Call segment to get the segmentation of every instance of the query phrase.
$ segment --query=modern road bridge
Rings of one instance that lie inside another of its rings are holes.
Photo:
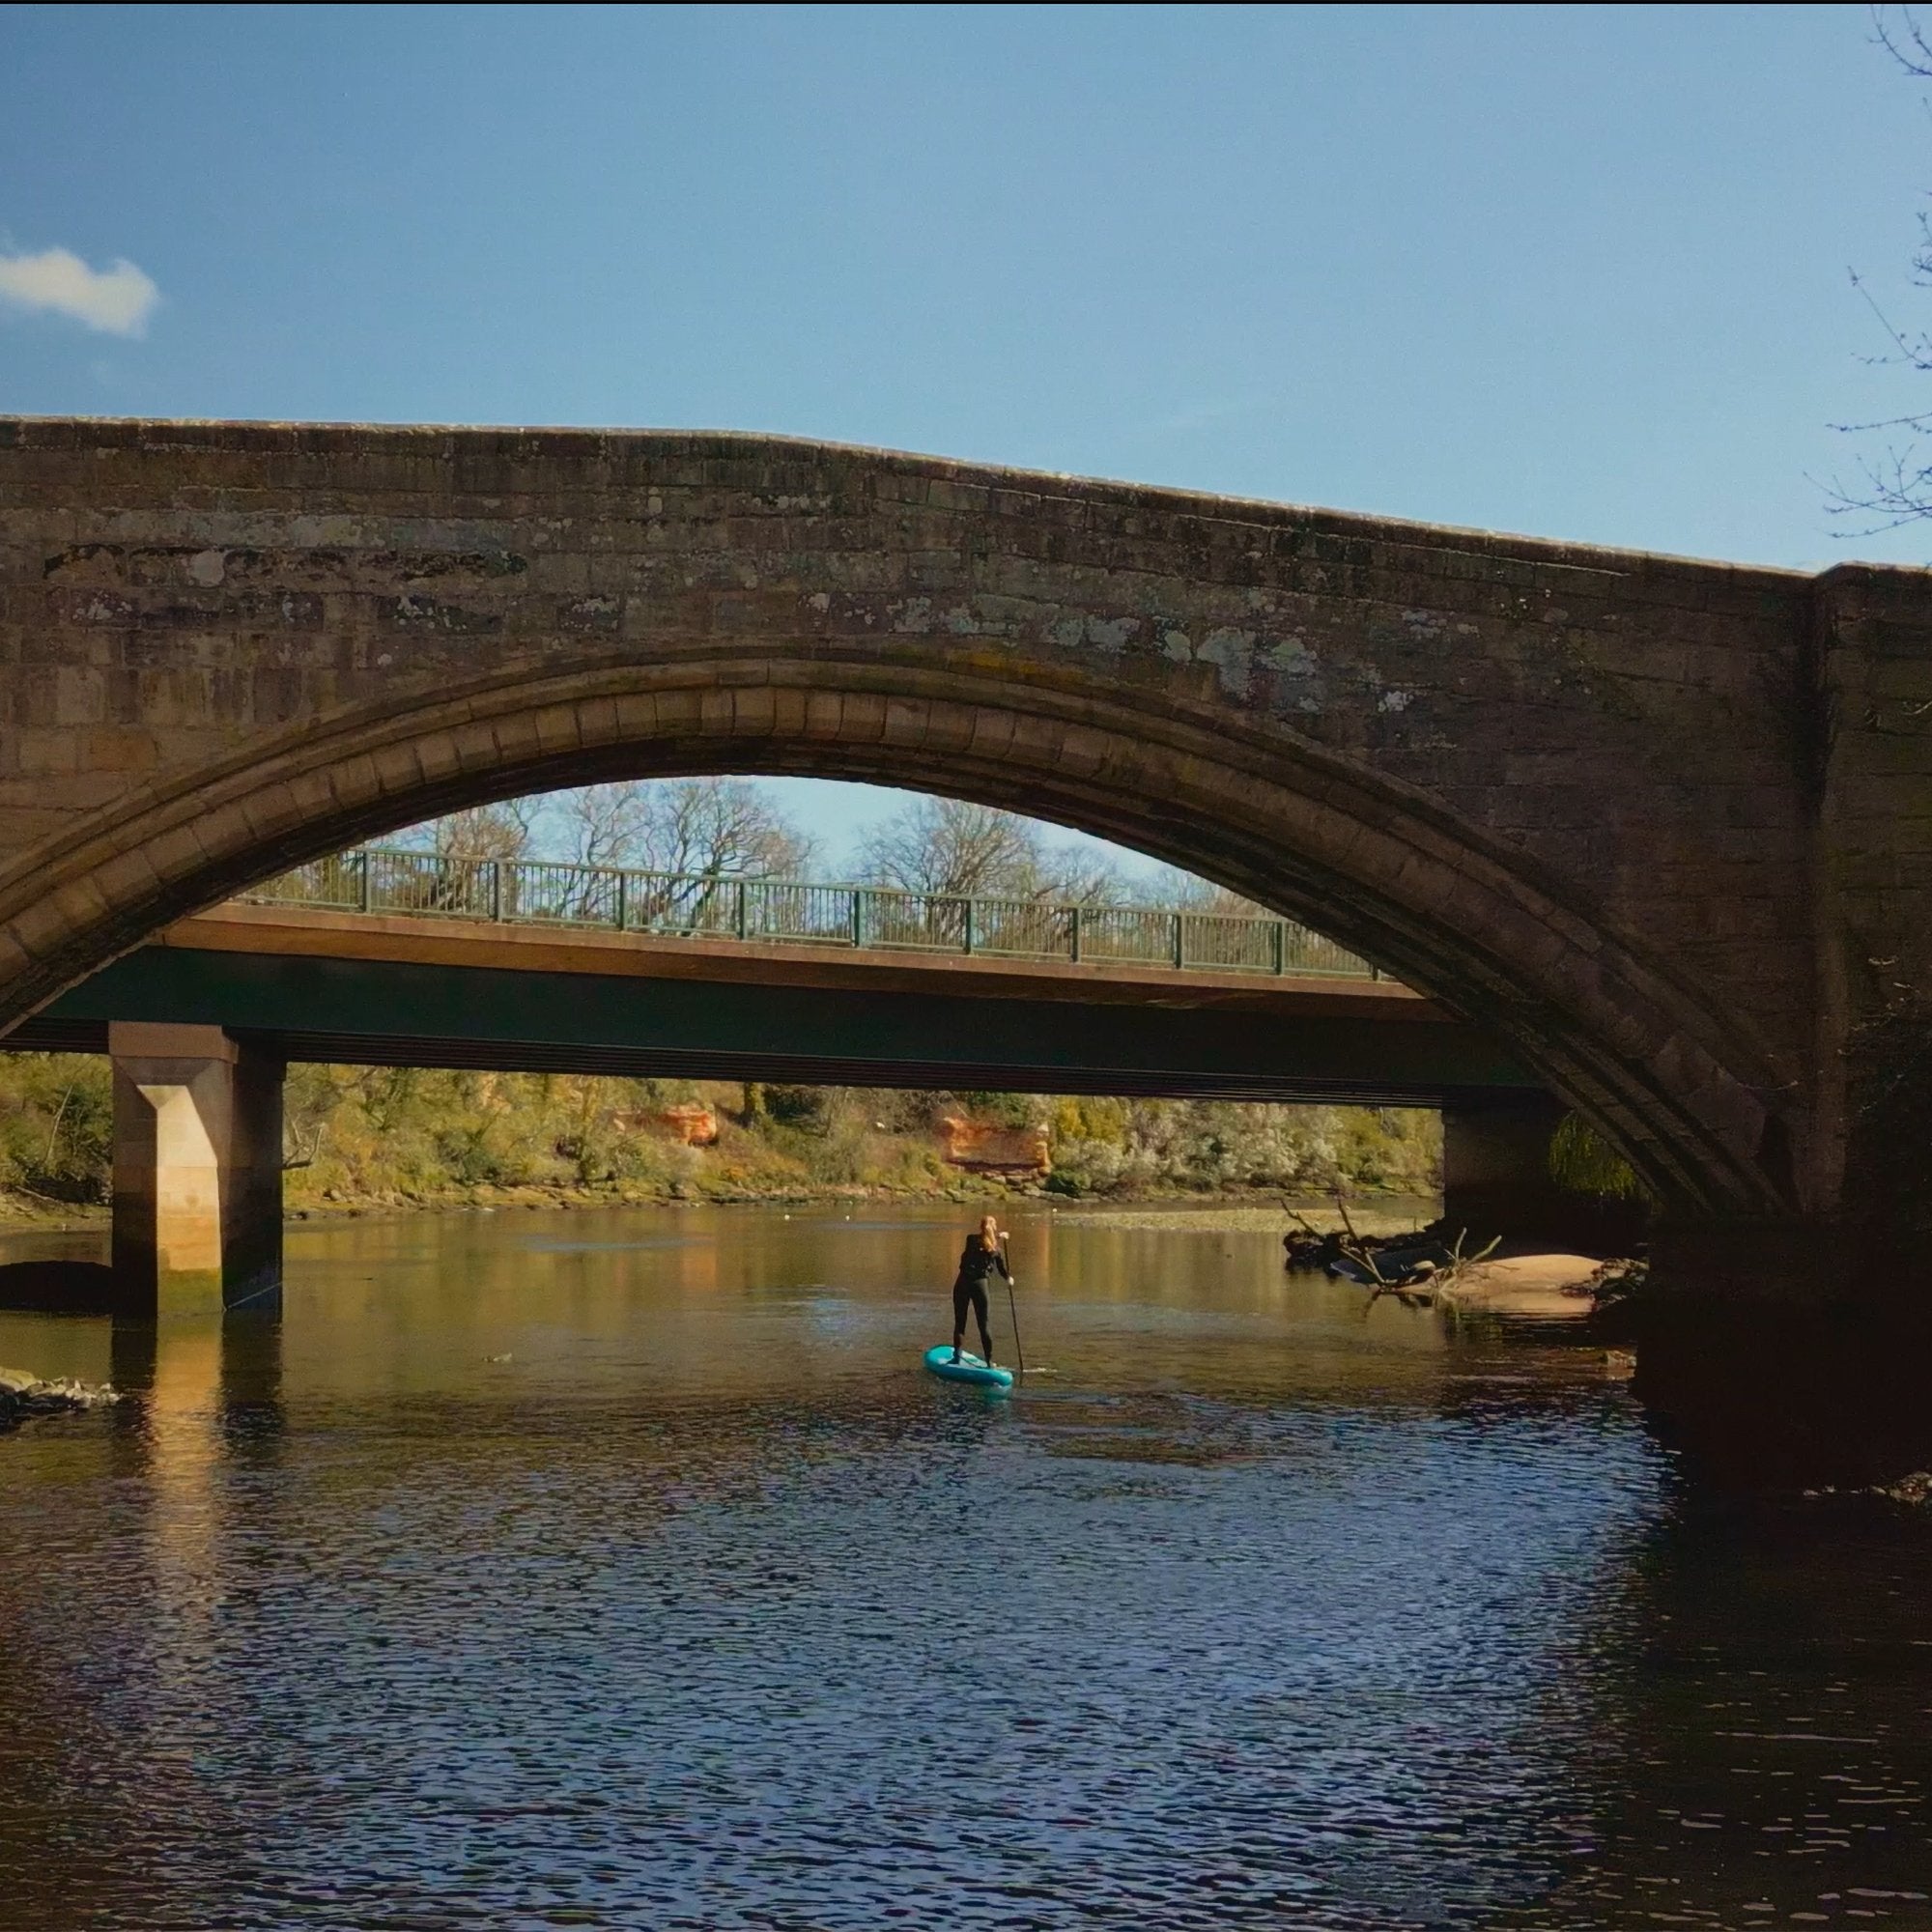
[[[1481,1219],[1507,1187],[1519,1215],[1547,1190],[1541,1157],[1553,1119],[1549,1096],[1502,1043],[1292,922],[1134,906],[1079,906],[517,862],[465,861],[413,851],[361,851],[311,865],[242,899],[177,923],[14,1030],[5,1047],[111,1053],[117,1087],[117,1223],[129,1293],[177,1304],[213,1295],[212,1269],[154,1269],[141,1237],[168,1198],[229,1194],[224,1230],[228,1297],[247,1298],[275,1265],[281,1066],[293,1061],[791,1081],[806,1083],[1421,1105],[1443,1109],[1453,1207]],[[213,1251],[205,1224],[169,1244]],[[185,1138],[156,1126],[180,1111]]]
[[[542,863],[454,860],[421,852],[375,850],[325,861],[166,929],[14,1029],[7,1046],[103,1051],[117,1024],[217,1026],[277,1059],[857,1084],[1440,1105],[1542,1090],[1502,1043],[1292,922],[1135,906],[1063,905],[770,880],[731,880]]]

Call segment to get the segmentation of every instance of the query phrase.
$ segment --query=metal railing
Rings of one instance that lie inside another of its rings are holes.
[[[1378,970],[1293,921],[1114,904],[1078,904],[916,894],[888,888],[661,872],[544,861],[469,859],[398,848],[363,848],[318,860],[240,895],[244,902],[380,914],[468,919],[528,924],[591,926],[661,937],[831,946],[1060,961],[1168,966],[1179,970],[1380,978]]]

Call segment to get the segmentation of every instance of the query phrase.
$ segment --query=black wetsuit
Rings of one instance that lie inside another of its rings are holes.
[[[961,1255],[953,1291],[955,1345],[964,1335],[969,1308],[976,1317],[985,1357],[990,1362],[992,1352],[988,1316],[987,1278],[995,1271],[1010,1281],[1010,1273],[1000,1247],[987,1248],[977,1234],[967,1239]]]

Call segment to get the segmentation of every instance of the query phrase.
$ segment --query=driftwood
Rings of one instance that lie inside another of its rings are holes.
[[[1320,1230],[1285,1200],[1284,1209],[1297,1226],[1284,1237],[1286,1264],[1290,1269],[1321,1269],[1370,1289],[1369,1307],[1385,1293],[1411,1306],[1433,1306],[1439,1290],[1450,1287],[1463,1270],[1490,1258],[1499,1244],[1499,1236],[1472,1255],[1463,1252],[1467,1231],[1459,1229],[1448,1238],[1443,1222],[1401,1236],[1364,1236],[1354,1226],[1341,1189],[1334,1191],[1335,1207],[1343,1225],[1340,1232]]]

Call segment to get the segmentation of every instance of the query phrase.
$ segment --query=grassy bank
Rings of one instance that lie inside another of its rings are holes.
[[[582,1076],[294,1065],[286,1089],[287,1200],[292,1213],[355,1212],[377,1208],[884,1197],[964,1200],[1043,1192],[1069,1199],[1225,1198],[1259,1191],[1321,1189],[1338,1178],[1351,1187],[1426,1194],[1437,1185],[1441,1144],[1436,1117],[1418,1111],[1176,1101],[653,1081]],[[107,1064],[98,1056],[13,1055],[0,1062],[0,1215],[18,1227],[89,1219],[103,1212],[108,1198],[112,1107]],[[978,1174],[948,1160],[949,1120],[996,1130],[1009,1144],[1043,1140],[1052,1165],[1046,1174]]]

